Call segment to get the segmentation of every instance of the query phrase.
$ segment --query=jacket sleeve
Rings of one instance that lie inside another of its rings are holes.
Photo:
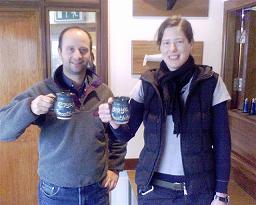
[[[226,101],[213,106],[213,133],[214,141],[215,153],[216,175],[216,192],[227,193],[228,189],[228,184],[230,176],[231,158],[231,139],[229,127],[228,116],[227,105]],[[221,124],[220,122],[221,119]]]
[[[115,129],[110,126],[113,133],[113,135],[112,136],[117,139],[124,142],[128,142],[130,139],[134,137],[143,120],[144,106],[144,104],[138,102],[133,99],[131,99],[130,104],[130,110],[131,110],[129,122],[127,124],[121,125],[116,129]]]
[[[33,113],[32,112],[30,107],[31,103],[36,96],[36,92],[34,92],[32,88],[30,88],[13,99],[11,103],[5,106],[0,109],[0,141],[13,141],[17,139],[20,135],[24,133],[25,129],[31,124],[36,121],[39,116],[38,116]]]

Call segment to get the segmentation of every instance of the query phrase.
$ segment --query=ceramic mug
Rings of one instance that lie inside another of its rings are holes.
[[[54,104],[54,111],[56,115],[57,118],[63,120],[67,120],[71,118],[72,116],[72,114],[75,110],[75,105],[73,99],[73,95],[75,94],[68,92],[60,92],[55,94],[57,95],[56,96]]]
[[[130,116],[130,110],[129,101],[129,97],[121,96],[119,97],[114,97],[113,99],[111,111],[111,115],[114,121],[118,124],[124,124],[128,123]]]

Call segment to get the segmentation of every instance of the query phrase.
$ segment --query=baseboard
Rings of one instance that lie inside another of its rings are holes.
[[[125,159],[125,170],[135,170],[138,162],[138,158],[132,158],[128,159]]]

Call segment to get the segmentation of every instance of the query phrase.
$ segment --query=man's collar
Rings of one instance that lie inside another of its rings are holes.
[[[70,88],[70,84],[72,87],[72,80],[71,80],[65,76],[67,79],[67,81],[64,81],[63,66],[64,65],[60,65],[56,70],[54,74],[54,80],[61,88],[62,89],[66,90]],[[99,76],[98,77],[95,73],[95,67],[93,67],[94,69],[89,69],[89,67],[86,71],[85,82],[86,87],[89,86],[98,87],[102,82]]]
[[[62,78],[65,84],[70,88],[76,89],[75,86],[75,85],[74,81],[73,81],[64,74],[64,72],[62,72]],[[84,87],[87,83],[86,84],[86,79],[85,77],[83,84],[79,87]]]

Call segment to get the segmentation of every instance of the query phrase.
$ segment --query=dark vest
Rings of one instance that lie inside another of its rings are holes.
[[[184,110],[182,116],[181,139],[181,147],[182,157],[185,175],[185,181],[188,194],[197,193],[204,193],[213,192],[215,188],[215,171],[213,146],[213,139],[211,135],[211,113],[213,94],[218,78],[217,74],[212,71],[210,67],[204,66],[198,66],[196,73],[192,79]],[[158,70],[150,70],[141,76],[144,95],[144,109],[145,109],[143,118],[144,128],[144,138],[145,144],[139,158],[139,161],[136,172],[136,182],[139,188],[146,189],[150,183],[160,156],[160,152],[163,151],[163,142],[162,129],[166,119],[164,115],[162,101],[160,95],[156,78]]]

